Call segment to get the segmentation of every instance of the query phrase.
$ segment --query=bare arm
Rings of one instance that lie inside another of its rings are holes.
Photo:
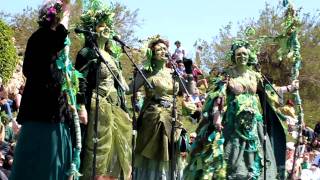
[[[63,16],[60,23],[63,25],[64,25],[65,28],[68,29],[69,20],[70,16],[70,0],[63,0]]]
[[[215,101],[213,107],[213,123],[219,132],[220,131],[221,131],[223,127],[221,123],[222,123],[222,117],[223,103],[223,99],[222,97],[218,97]]]
[[[276,90],[280,93],[283,93],[292,92],[298,89],[299,89],[299,82],[298,80],[294,80],[290,85],[278,87]]]

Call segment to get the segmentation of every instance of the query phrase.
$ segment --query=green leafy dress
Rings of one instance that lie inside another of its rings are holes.
[[[131,170],[131,143],[132,129],[131,120],[127,112],[123,108],[123,102],[121,99],[122,94],[117,87],[113,77],[104,63],[101,63],[100,69],[97,65],[96,56],[93,50],[88,48],[83,48],[79,53],[77,59],[76,68],[81,69],[83,74],[86,78],[80,81],[80,85],[79,100],[87,106],[89,118],[87,129],[85,136],[85,141],[83,151],[83,159],[81,168],[83,175],[81,179],[85,180],[90,179],[92,172],[93,153],[94,141],[94,122],[96,109],[98,108],[98,125],[97,140],[96,163],[96,175],[105,176],[111,176],[119,178],[123,172],[125,180],[129,178]],[[120,70],[117,65],[116,60],[104,51],[100,51],[110,66],[112,71],[120,80],[124,85],[125,83]],[[97,71],[100,71],[98,93],[96,93],[95,75]],[[96,106],[96,96],[99,96],[99,107]]]
[[[170,68],[165,68],[155,69],[152,71],[145,71],[148,81],[153,85],[154,89],[151,89],[145,85],[145,90],[146,94],[144,103],[138,119],[138,131],[135,154],[136,157],[135,162],[135,179],[139,180],[148,179],[159,180],[170,179],[170,148],[172,143],[176,145],[181,133],[181,124],[179,120],[175,123],[177,124],[175,131],[175,142],[171,142],[171,133],[172,129],[171,126],[172,118],[171,116],[172,108],[173,82]],[[144,82],[140,76],[136,76],[136,88],[138,88],[144,84]],[[176,154],[180,153],[176,147]],[[175,169],[178,173],[179,168]],[[176,87],[178,87],[178,83],[176,83]],[[177,93],[178,89],[174,92]],[[132,87],[131,83],[130,87]]]
[[[205,116],[198,129],[198,136],[192,147],[189,163],[185,170],[185,178],[188,179],[215,179],[263,179],[263,171],[265,165],[267,170],[267,179],[277,179],[277,164],[273,146],[270,141],[269,132],[267,135],[265,152],[263,148],[263,138],[264,140],[262,108],[258,91],[262,91],[261,84],[261,75],[249,69],[246,73],[240,75],[233,69],[229,69],[227,73],[229,80],[223,81],[223,77],[217,79],[215,89],[209,94],[204,107],[203,112]],[[221,109],[222,123],[224,127],[222,133],[218,132],[213,124],[213,104],[217,98],[223,99],[223,106]],[[266,154],[266,164],[264,164],[264,154]],[[268,121],[275,121],[278,119],[268,119]],[[278,131],[283,131],[283,129],[278,129]]]

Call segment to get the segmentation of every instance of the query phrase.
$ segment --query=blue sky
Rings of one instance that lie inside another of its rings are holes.
[[[150,36],[158,34],[167,38],[170,42],[170,49],[173,50],[175,46],[173,45],[174,41],[178,40],[182,41],[182,45],[187,51],[190,57],[194,54],[194,50],[193,45],[196,40],[200,38],[209,41],[218,34],[220,28],[230,22],[233,24],[233,32],[236,32],[236,27],[238,22],[241,22],[247,18],[257,18],[260,12],[264,7],[265,3],[275,6],[283,0],[199,0],[116,0],[110,0],[113,2],[119,2],[125,5],[131,10],[139,9],[139,19],[143,21],[141,27],[137,29],[137,36],[142,39],[145,39]],[[0,10],[13,13],[22,12],[22,9],[28,6],[35,8],[42,4],[43,0],[13,0],[16,2],[5,0],[0,0],[1,7]],[[320,4],[319,0],[292,0],[297,7],[302,7],[302,13],[315,12],[320,8]],[[104,0],[104,2],[110,2],[105,0]]]

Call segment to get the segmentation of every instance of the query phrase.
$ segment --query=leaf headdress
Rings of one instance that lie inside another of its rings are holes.
[[[152,36],[148,38],[146,39],[148,40],[144,40],[143,46],[141,51],[142,51],[143,54],[145,54],[146,60],[144,62],[143,66],[145,70],[149,71],[153,71],[152,64],[152,58],[153,56],[152,49],[156,42],[161,42],[165,43],[168,48],[169,46],[169,44],[167,40],[163,38],[161,38],[159,34],[156,35]]]
[[[95,30],[95,28],[98,24],[102,23],[106,23],[106,24],[113,32],[114,27],[113,18],[115,14],[113,9],[105,4],[104,4],[99,0],[91,0],[89,1],[84,1],[84,8],[83,13],[80,18],[81,21],[80,26],[85,29],[90,30]]]
[[[257,62],[257,58],[256,53],[252,46],[249,42],[249,41],[241,39],[236,39],[232,41],[231,49],[230,50],[227,54],[227,59],[230,59],[232,63],[236,63],[234,61],[235,57],[235,53],[236,49],[243,47],[244,47],[249,50],[249,55],[248,64],[256,64]]]
[[[83,3],[83,13],[80,18],[80,27],[87,30],[94,31],[95,31],[96,26],[102,23],[106,24],[110,30],[109,35],[109,39],[113,39],[111,38],[117,35],[117,34],[114,28],[114,15],[115,17],[114,8],[112,7],[107,6],[109,5],[103,3],[99,0],[85,0]],[[115,42],[113,41],[109,41],[110,45],[110,49],[113,53],[114,58],[118,61],[119,61],[122,51],[121,47],[117,46]]]

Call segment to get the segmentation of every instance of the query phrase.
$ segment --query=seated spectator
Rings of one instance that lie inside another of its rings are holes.
[[[2,85],[0,85],[0,102],[1,110],[4,110],[10,119],[10,121],[13,117],[12,112],[11,106],[12,108],[13,102],[10,98],[9,100],[7,89]]]
[[[303,160],[301,164],[301,168],[302,170],[305,169],[309,169],[311,166],[309,155],[309,153],[304,153],[303,156]]]
[[[314,138],[310,144],[310,148],[313,149],[317,150],[320,149],[320,143],[318,139],[316,138]]]
[[[316,166],[318,165],[312,164],[310,168],[308,169],[303,169],[301,173],[300,179],[303,180],[320,180],[320,171],[319,167]]]
[[[136,94],[136,99],[135,108],[136,112],[140,112],[144,102],[144,98],[141,92],[139,90]]]
[[[320,166],[320,153],[316,154],[316,155],[313,160],[312,164],[314,164],[318,166],[319,168]]]
[[[194,80],[196,83],[198,88],[199,87],[202,85],[207,89],[208,88],[208,84],[206,79],[205,78],[201,79],[200,76],[204,75],[203,74],[202,70],[194,63],[193,65],[193,69],[192,73],[193,73]]]
[[[180,61],[176,64],[178,65],[177,68],[177,72],[179,76],[183,78],[183,76],[184,78],[186,74],[185,69],[185,67],[182,61]]]
[[[10,148],[9,143],[8,143],[4,140],[5,138],[5,127],[1,122],[0,125],[0,150],[4,156],[8,155],[8,154],[10,150]]]
[[[2,115],[1,120],[1,127],[2,125],[5,130],[4,138],[4,142],[5,141],[8,143],[13,143],[13,142],[15,138],[15,136],[12,128],[10,124],[10,120],[7,115]]]
[[[196,132],[192,132],[192,134],[191,132],[189,136],[190,138],[189,144],[192,145],[195,139],[196,139],[197,133]]]
[[[184,98],[182,102],[182,113],[183,115],[188,117],[191,118],[192,123],[195,123],[199,121],[201,117],[201,108],[197,107],[197,105],[193,102],[191,97],[186,95],[184,95]]]
[[[308,141],[312,141],[314,137],[314,133],[313,129],[309,127],[303,126],[302,133],[302,135],[306,137]]]
[[[4,155],[3,155],[1,151],[0,152],[0,170],[3,174],[4,172],[5,178],[3,179],[7,178],[7,180],[9,176],[11,171],[5,168],[4,167],[6,159]],[[3,180],[2,174],[1,176],[0,174],[1,180]]]
[[[8,180],[8,176],[10,175],[9,171],[3,168],[3,165],[5,161],[5,157],[0,150],[0,179],[3,180]]]
[[[16,105],[18,110],[20,107],[21,99],[23,94],[24,86],[20,86],[19,90],[19,94],[18,92],[16,99],[15,98],[16,101]]]
[[[317,123],[315,126],[314,130],[315,136],[320,136],[320,121],[318,122]]]
[[[14,135],[15,138],[18,137],[20,131],[21,125],[17,123],[17,122],[14,118],[12,121],[12,128]]]
[[[293,176],[290,178],[295,179],[297,179],[299,176],[299,172],[301,161],[301,159],[299,158],[296,159],[295,168],[293,174],[292,171],[293,164],[294,158],[294,153],[295,149],[294,142],[287,142],[286,146],[287,148],[287,159],[285,165],[286,163],[286,171],[288,175]]]

